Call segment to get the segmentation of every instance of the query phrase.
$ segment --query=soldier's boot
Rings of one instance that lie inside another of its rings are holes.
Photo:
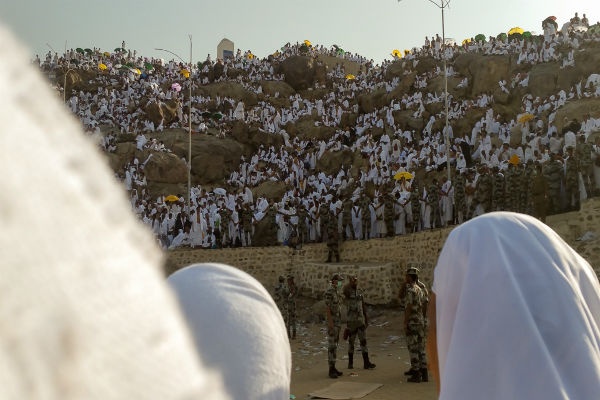
[[[352,353],[348,353],[348,369],[353,369],[353,362],[354,354]]]
[[[364,364],[364,369],[373,369],[377,366],[376,365],[370,362],[368,352],[364,352],[362,353]]]
[[[334,365],[334,370],[337,374],[338,376],[342,376],[343,374],[344,373],[340,371],[335,368],[335,367]]]
[[[404,375],[407,376],[412,376],[415,372],[416,374],[417,370],[411,368],[411,369],[408,370],[404,372]]]
[[[328,372],[329,378],[333,379],[337,379],[338,377],[338,375],[336,371],[334,363],[331,363],[330,361],[329,366],[329,374]]]
[[[420,369],[421,377],[422,382],[428,382],[428,372],[427,368],[422,368]]]
[[[422,382],[421,371],[419,370],[415,370],[415,371],[412,375],[412,376],[407,379],[407,382],[416,383],[420,383]]]

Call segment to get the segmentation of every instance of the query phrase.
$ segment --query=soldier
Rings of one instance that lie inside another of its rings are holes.
[[[565,175],[565,191],[567,203],[567,211],[579,210],[580,196],[578,176],[579,170],[579,162],[574,153],[574,148],[571,146],[567,146],[567,157],[565,161],[566,166]]]
[[[543,170],[548,186],[548,207],[547,212],[554,214],[561,212],[560,198],[561,186],[563,178],[563,166],[560,155],[553,153],[552,158],[545,165]]]
[[[418,183],[415,178],[411,186],[411,190],[410,199],[412,215],[412,232],[416,232],[421,230],[422,225],[421,220],[421,212],[420,191]]]
[[[546,218],[546,210],[548,203],[547,194],[548,196],[548,183],[542,172],[542,164],[536,164],[534,172],[531,179],[531,186],[530,190],[532,199],[532,215],[544,222]]]
[[[330,284],[324,295],[326,309],[328,345],[328,350],[329,378],[336,379],[343,374],[343,373],[336,369],[337,350],[338,346],[341,324],[341,297],[338,291],[342,285],[343,277],[338,274],[334,274],[331,279]]]
[[[295,340],[296,338],[296,299],[298,295],[298,288],[294,281],[294,276],[290,274],[287,277],[287,289],[285,292],[286,296],[285,300],[287,303],[287,312],[288,316],[286,322],[286,329],[288,333],[288,337]]]
[[[242,206],[242,208],[240,211],[241,215],[242,229],[242,246],[246,247],[247,246],[251,246],[252,237],[253,233],[253,215],[249,205],[247,203]]]
[[[532,176],[535,170],[532,160],[528,160],[525,166],[522,177],[521,202],[520,212],[527,214],[532,215],[532,197],[531,190]]]
[[[329,264],[332,260],[332,256],[335,256],[336,262],[340,262],[339,245],[339,235],[338,231],[337,226],[334,219],[330,219],[327,226],[327,239],[328,257],[326,261]]]
[[[352,223],[352,212],[353,202],[348,196],[343,202],[342,219],[342,235],[345,240],[350,239],[354,239],[354,235]]]
[[[596,189],[595,186],[596,182],[594,178],[592,157],[593,147],[591,143],[587,143],[586,140],[585,135],[580,135],[576,148],[576,155],[579,162],[579,167],[588,199],[593,196]]]
[[[305,204],[300,204],[297,209],[298,223],[298,240],[300,245],[304,244],[309,240],[309,236],[308,211],[304,205]]]
[[[437,228],[441,227],[441,221],[439,204],[440,192],[440,188],[437,179],[433,178],[431,183],[427,191],[427,204],[431,207],[430,228]]]
[[[349,282],[343,287],[343,293],[346,301],[347,311],[347,330],[344,334],[345,339],[347,331],[348,338],[348,369],[353,369],[354,351],[354,345],[356,337],[358,335],[363,361],[364,369],[373,369],[377,366],[370,362],[368,352],[366,334],[366,329],[368,326],[368,319],[362,290],[357,288],[357,281],[358,279],[356,275],[349,276]]]
[[[370,238],[371,230],[371,217],[370,204],[371,200],[368,195],[364,195],[360,201],[361,213],[361,217],[362,231],[363,239],[366,240]]]
[[[481,165],[479,169],[479,176],[476,183],[473,199],[468,215],[469,219],[475,217],[491,210],[491,198],[493,190],[493,178],[488,172],[486,165]]]
[[[386,230],[386,236],[390,237],[394,235],[394,231],[395,209],[394,211],[395,200],[391,193],[387,193],[384,197],[384,219]]]
[[[410,355],[411,369],[404,374],[410,375],[408,381],[416,383],[428,381],[428,376],[425,352],[425,333],[427,300],[428,296],[425,289],[418,285],[418,270],[415,268],[408,268],[406,275],[406,282],[407,286],[406,291],[404,325],[408,350]]]
[[[277,242],[277,232],[278,228],[277,219],[278,209],[273,200],[270,200],[270,204],[267,210],[265,217],[267,224],[266,236],[270,245],[275,245]]]
[[[320,241],[322,242],[327,239],[328,231],[329,221],[333,219],[330,214],[329,204],[323,199],[320,204],[318,212],[319,218],[320,230],[321,236]],[[336,232],[337,230],[337,223],[336,225]]]
[[[219,226],[221,235],[218,239],[222,247],[227,247],[230,243],[230,238],[231,236],[229,230],[231,212],[223,205],[218,211],[220,218],[220,222]]]
[[[454,192],[455,224],[461,224],[464,220],[466,216],[466,209],[465,186],[465,176],[463,172],[456,173],[454,180]]]
[[[285,282],[285,276],[279,276],[278,283],[275,287],[274,294],[273,298],[280,311],[286,325],[287,327],[287,318],[288,314],[287,309],[287,303],[285,300],[287,290]]]

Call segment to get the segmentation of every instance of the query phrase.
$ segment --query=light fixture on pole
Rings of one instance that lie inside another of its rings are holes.
[[[442,24],[442,43],[441,48],[444,73],[444,103],[445,114],[444,137],[447,162],[446,161],[448,181],[451,179],[450,160],[450,145],[448,123],[448,91],[447,68],[446,52],[445,24],[445,17],[444,13],[446,8],[449,6],[450,0],[427,0],[430,2],[441,10]],[[402,0],[398,0],[399,3]]]
[[[192,34],[188,35],[190,44],[189,52],[190,50],[188,69],[189,67],[189,92],[188,135],[188,147],[187,170],[187,189],[186,204],[188,216],[191,209],[191,166],[192,144],[191,138],[192,136],[192,50],[193,46],[192,39]],[[177,54],[169,50],[160,48],[156,48],[155,50],[162,51],[166,52],[178,58],[182,63],[186,64],[186,62]]]

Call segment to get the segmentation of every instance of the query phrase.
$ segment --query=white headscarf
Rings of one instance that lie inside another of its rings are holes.
[[[196,264],[175,272],[168,279],[169,284],[174,288],[195,339],[197,350],[208,365],[221,371],[231,399],[260,400],[289,400],[291,372],[291,351],[285,325],[280,312],[269,293],[257,280],[241,270],[222,264]]]
[[[176,302],[161,273],[162,255],[152,235],[133,214],[122,187],[116,181],[107,163],[61,101],[10,34],[0,27],[0,170],[5,172],[0,184],[0,261],[0,398],[8,400],[70,400],[74,399],[99,400],[160,399],[169,400],[205,399],[220,400],[225,398],[219,375],[208,372],[193,351],[193,343]]]
[[[600,397],[600,290],[598,279],[589,264],[568,245],[550,228],[532,217],[516,213],[496,212],[478,217],[454,229],[448,237],[435,268],[433,290],[436,294],[437,340],[441,386],[440,400],[549,399],[589,400]]]

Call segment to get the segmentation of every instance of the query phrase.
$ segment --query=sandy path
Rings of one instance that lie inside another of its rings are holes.
[[[406,382],[406,378],[403,374],[409,367],[409,358],[404,339],[400,333],[402,312],[392,309],[377,309],[372,312],[371,326],[366,330],[371,361],[378,366],[373,370],[363,370],[362,365],[362,357],[358,352],[355,356],[355,369],[347,370],[347,342],[341,342],[337,357],[343,357],[335,366],[345,374],[337,380],[328,378],[327,351],[327,344],[325,323],[300,323],[297,340],[291,340],[293,357],[291,392],[298,399],[307,399],[310,392],[324,388],[337,381],[346,381],[376,383],[383,383],[382,387],[368,395],[363,399],[397,399],[430,400],[436,399],[436,390],[434,381],[418,384]],[[308,300],[300,300],[298,306],[301,317],[301,308],[306,309]]]

